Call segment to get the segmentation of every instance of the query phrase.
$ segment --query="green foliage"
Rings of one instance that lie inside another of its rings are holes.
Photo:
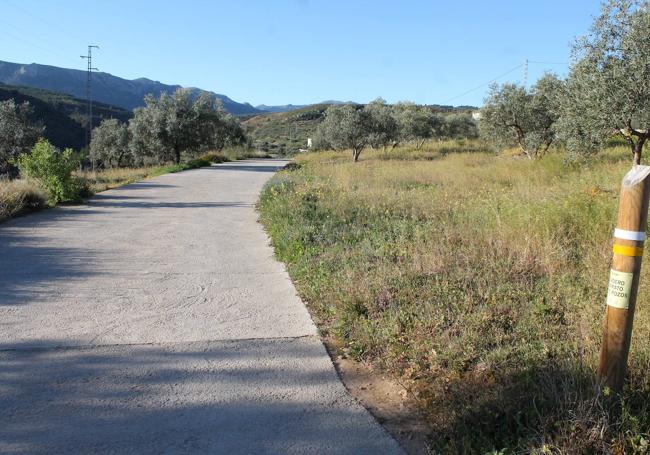
[[[385,102],[382,98],[378,98],[369,104],[363,109],[369,114],[370,122],[370,131],[369,144],[375,148],[388,146],[396,143],[399,139],[399,125],[392,111],[392,107]]]
[[[212,152],[214,153],[208,153],[199,157],[199,159],[204,161],[205,162],[217,164],[225,162],[230,161],[223,153],[216,153]]]
[[[447,139],[476,139],[479,135],[477,123],[472,118],[470,114],[455,113],[443,116],[437,113],[439,130],[433,133],[436,137]]]
[[[187,163],[188,169],[192,169],[211,166],[212,162],[211,160],[205,159],[202,157],[198,158],[196,158],[192,160],[191,160]]]
[[[503,453],[631,453],[634,447],[642,447],[650,432],[650,347],[650,306],[637,307],[623,420],[616,422],[609,415],[597,390],[595,376],[601,337],[601,323],[611,251],[610,241],[621,177],[628,169],[622,148],[605,151],[587,167],[566,167],[561,153],[550,153],[536,160],[515,160],[478,151],[477,143],[465,142],[468,153],[449,144],[399,147],[392,151],[367,151],[362,165],[353,165],[340,151],[300,155],[293,170],[276,174],[265,188],[260,200],[261,219],[271,237],[278,257],[283,261],[321,331],[342,341],[349,356],[364,359],[400,378],[424,412],[436,453],[485,453],[496,448]],[[643,268],[639,302],[650,296],[650,268]]]
[[[357,105],[330,106],[326,112],[326,118],[319,126],[314,136],[314,146],[315,150],[338,149],[351,149],[355,163],[366,144],[376,148],[385,148],[389,145],[395,147],[400,142],[414,142],[416,149],[420,149],[426,140],[435,136],[439,139],[460,138],[476,138],[478,133],[476,124],[469,114],[456,113],[445,115],[434,113],[432,108],[411,103],[399,103],[389,106],[383,99],[379,98],[364,107]]]
[[[132,166],[136,164],[136,156],[133,155],[130,145],[131,139],[131,135],[127,125],[116,119],[109,119],[103,121],[99,126],[93,129],[90,147],[90,158],[96,163],[106,168]]]
[[[31,117],[38,120],[45,128],[41,135],[54,145],[61,148],[69,147],[78,150],[85,147],[85,129],[87,122],[87,102],[63,93],[35,88],[11,86],[0,83],[0,100],[14,99],[17,104],[28,101],[33,111]],[[126,122],[132,117],[132,111],[93,101],[93,124],[98,125],[102,119],[113,118]]]
[[[424,140],[433,136],[434,127],[438,125],[440,119],[429,109],[423,106],[419,106],[413,103],[407,102],[394,104],[394,115],[399,126],[400,135],[400,139],[405,142],[412,141],[418,142],[418,148],[424,141]]]
[[[607,140],[615,133],[625,138],[632,152],[634,162],[639,164],[644,145],[650,138],[650,3],[646,1],[622,0],[609,0],[603,4],[600,16],[595,19],[589,35],[578,39],[573,48],[574,60],[567,83],[567,90],[562,99],[562,116],[557,129],[571,152],[578,155],[593,154],[602,148]]]
[[[83,180],[71,174],[79,165],[79,161],[71,149],[60,151],[46,140],[40,139],[30,153],[21,155],[18,160],[18,168],[24,177],[35,180],[48,194],[48,201],[53,204],[63,201],[78,201],[86,189]]]
[[[0,102],[0,175],[10,172],[12,167],[12,161],[21,154],[27,152],[36,142],[39,136],[43,131],[43,126],[31,120],[32,109],[28,101],[18,105],[13,99]]]
[[[353,161],[358,161],[361,152],[371,140],[372,128],[372,122],[370,114],[361,106],[349,104],[343,105],[335,105],[331,106],[327,109],[325,119],[318,128],[319,137],[325,142],[333,148],[341,150],[346,149],[351,149],[352,153]]]
[[[480,128],[482,137],[500,150],[517,145],[522,152],[530,158],[536,157],[546,152],[555,139],[554,126],[559,114],[558,98],[563,91],[563,83],[554,75],[546,73],[529,91],[524,87],[508,83],[501,85],[493,85],[481,112]]]
[[[191,89],[179,89],[171,95],[162,93],[158,99],[151,96],[145,97],[146,106],[135,110],[134,115],[129,124],[129,130],[132,138],[131,149],[136,155],[151,157],[160,164],[172,161],[179,165],[183,155],[190,157],[212,150],[221,150],[226,146],[246,143],[247,138],[238,120],[224,111],[221,105],[205,92],[194,98]]]

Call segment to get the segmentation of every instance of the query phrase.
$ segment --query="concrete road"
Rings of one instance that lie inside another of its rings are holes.
[[[252,160],[166,175],[102,193],[85,205],[62,207],[18,218],[0,225],[0,453],[280,453],[392,454],[402,452],[397,444],[347,392],[340,382],[310,318],[280,262],[274,261],[267,237],[258,223],[254,205],[262,185],[285,162],[269,160]]]

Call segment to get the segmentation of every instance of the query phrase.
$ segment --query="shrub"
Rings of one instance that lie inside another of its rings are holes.
[[[206,167],[211,165],[211,161],[203,158],[197,158],[192,160],[187,163],[187,169],[193,169],[202,167]]]
[[[212,152],[213,153],[208,153],[198,158],[201,160],[205,161],[209,163],[214,163],[216,164],[226,162],[230,160],[227,157],[220,153],[216,153]]]
[[[74,155],[72,149],[59,150],[45,139],[40,139],[29,154],[22,154],[17,163],[21,173],[24,177],[35,180],[48,194],[48,201],[53,204],[63,201],[77,201],[87,191],[84,180],[71,174],[79,166],[79,160]]]

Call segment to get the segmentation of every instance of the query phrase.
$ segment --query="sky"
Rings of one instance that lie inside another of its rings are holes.
[[[226,95],[236,101],[270,105],[309,104],[331,99],[365,103],[380,96],[390,102],[407,100],[425,104],[482,105],[490,81],[524,83],[525,62],[528,58],[528,86],[547,70],[566,76],[573,39],[587,32],[600,6],[599,0],[432,0],[428,1],[251,0],[247,1],[157,0],[0,0],[0,60],[22,63],[38,63],[85,70],[86,62],[80,58],[90,44],[101,46],[93,55],[93,67],[126,79],[144,77],[170,84],[197,87]]]

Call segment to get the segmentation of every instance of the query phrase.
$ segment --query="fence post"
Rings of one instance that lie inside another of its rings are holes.
[[[644,242],[646,238],[646,231],[650,190],[650,166],[635,165],[624,177],[622,183],[617,224],[614,235],[612,267],[610,272],[607,296],[603,338],[598,373],[602,383],[618,395],[622,392],[625,377],[641,267]]]

